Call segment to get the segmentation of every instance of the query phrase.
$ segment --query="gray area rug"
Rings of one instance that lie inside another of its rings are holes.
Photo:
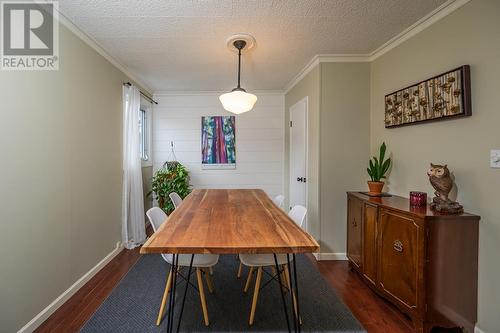
[[[244,286],[247,270],[246,268],[241,279],[235,278],[239,262],[234,255],[220,256],[219,264],[214,268],[214,277],[215,293],[210,294],[205,286],[210,323],[208,328],[204,326],[198,293],[190,286],[187,297],[181,327],[181,332],[286,332],[287,328],[278,284],[273,282],[260,291],[254,323],[250,328],[248,321],[253,292],[252,287],[246,295],[242,291]],[[159,255],[144,255],[128,273],[82,329],[81,332],[166,332],[166,317],[158,328],[155,324],[169,266]],[[299,280],[300,309],[303,322],[302,332],[365,332],[362,326],[329,286],[307,257],[300,255],[296,257]],[[184,291],[185,282],[183,280],[177,287],[176,315],[179,315],[181,297]],[[262,285],[270,278],[267,274],[263,274]],[[290,298],[288,292],[285,296],[290,310]],[[196,275],[192,275],[190,281],[196,285]],[[178,328],[176,319],[174,329]]]

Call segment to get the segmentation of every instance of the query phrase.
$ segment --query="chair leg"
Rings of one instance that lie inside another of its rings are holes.
[[[282,290],[285,294],[288,291],[285,284],[286,283],[285,280],[285,275],[286,277],[285,272],[286,268],[283,264],[281,267],[280,265],[281,272],[279,273],[281,278],[281,280],[285,282],[282,286]]]
[[[291,291],[293,299],[293,304],[295,315],[296,317],[298,312],[297,309],[297,301],[291,285],[291,282],[288,270],[288,266],[287,263],[284,267],[284,271],[285,279],[286,284],[290,291]],[[299,319],[299,324],[302,325],[302,320],[300,316]]]
[[[253,297],[251,310],[250,314],[249,325],[252,325],[254,321],[256,307],[259,294],[260,286],[262,275],[262,267],[258,267],[256,280]]]
[[[204,289],[201,270],[198,267],[196,270],[198,286],[201,304],[203,313],[205,326],[209,326],[209,321],[207,308]]]
[[[165,307],[171,285],[172,280],[171,282],[172,275],[171,277],[171,272],[169,269],[169,272],[167,280],[166,285],[161,303],[159,313],[157,318],[156,325],[158,326],[160,325],[162,320]]]
[[[212,278],[208,270],[205,269],[204,272],[205,279],[210,293],[213,293],[214,291],[214,287]]]
[[[271,270],[273,278],[274,277],[276,277],[276,268],[273,266],[271,266]]]
[[[243,264],[240,262],[237,274],[237,275],[238,280],[241,276],[242,272]]]
[[[244,293],[246,293],[247,292],[250,285],[250,284],[252,277],[254,268],[252,267],[250,267],[246,283],[244,289]]]
[[[209,267],[209,271],[210,275],[214,275],[213,267]]]

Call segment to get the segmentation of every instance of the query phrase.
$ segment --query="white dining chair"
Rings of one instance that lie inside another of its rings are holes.
[[[173,204],[175,209],[176,209],[182,204],[183,200],[179,195],[178,193],[174,192],[173,192],[169,194],[169,196]]]
[[[174,209],[176,209],[182,204],[183,200],[178,193],[174,192],[173,192],[169,194],[169,198],[170,198],[173,205],[174,205]],[[211,266],[209,269],[209,272],[212,276],[213,274],[213,269]]]
[[[202,276],[204,275],[210,293],[213,293],[214,289],[211,277],[207,270],[211,268],[217,264],[220,255],[210,254],[198,254],[194,256],[192,267],[195,267],[200,298],[204,318],[204,322],[207,327],[209,325],[209,321]],[[167,221],[168,216],[163,210],[158,207],[154,207],[145,212],[151,224],[154,231],[156,232],[163,223]],[[169,272],[157,320],[156,325],[160,325],[162,320],[166,302],[169,292],[171,288],[172,280],[171,272]],[[178,258],[178,263],[179,267],[189,267],[191,259],[191,254],[180,254]],[[163,259],[168,263],[172,265],[173,258],[173,254],[162,254]]]
[[[282,195],[278,195],[276,196],[272,199],[273,203],[277,205],[278,207],[282,208],[285,197]]]
[[[282,209],[283,209],[284,196],[282,195],[278,195],[272,198],[273,203]],[[237,273],[237,278],[240,278],[242,273],[243,267],[243,265],[240,261],[239,267]],[[237,258],[239,258],[238,256]]]
[[[249,321],[249,325],[252,325],[254,321],[255,313],[263,271],[263,267],[273,267],[273,275],[280,274],[283,278],[285,283],[289,290],[292,290],[289,275],[288,274],[288,263],[287,254],[277,254],[276,256],[279,268],[281,267],[279,272],[276,273],[274,255],[272,254],[240,254],[239,258],[242,264],[249,267],[249,271],[246,283],[244,289],[245,294],[248,291],[255,268],[257,268],[256,278]],[[300,205],[295,205],[290,211],[288,215],[302,229],[307,212],[307,209]],[[296,314],[297,312],[296,301],[295,296],[292,291],[292,295],[294,300],[294,308]]]
[[[280,194],[272,198],[273,203],[282,209],[283,209],[283,205],[285,197],[284,196]],[[243,269],[243,264],[240,262],[237,273],[237,277],[238,279],[241,277]],[[237,258],[239,258],[238,256]]]

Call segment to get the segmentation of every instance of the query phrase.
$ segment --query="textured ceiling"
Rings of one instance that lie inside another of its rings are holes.
[[[257,39],[257,45],[243,56],[242,67],[242,86],[250,90],[281,90],[315,54],[365,54],[371,52],[445,2],[445,0],[234,0],[169,0],[59,0],[61,12],[109,53],[155,91],[166,90],[175,91],[228,90],[236,86],[236,55],[227,49],[225,43],[226,38],[235,33],[249,33]]]

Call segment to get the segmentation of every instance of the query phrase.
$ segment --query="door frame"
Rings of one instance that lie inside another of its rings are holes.
[[[305,197],[305,206],[308,210],[309,174],[308,152],[309,132],[309,122],[308,111],[309,109],[308,96],[306,96],[301,99],[289,107],[288,112],[288,118],[291,122],[291,109],[301,103],[305,103],[305,118],[306,122],[305,127],[305,174],[306,178]],[[291,139],[292,131],[289,123],[285,125],[287,125],[289,129],[289,136],[288,140],[289,144],[288,161],[289,161],[288,170],[289,175],[288,180],[288,207],[290,207],[291,189],[292,178],[291,175],[291,156],[292,148],[291,144],[292,140]],[[308,220],[307,216],[309,213],[307,210],[305,221],[305,230],[308,231]]]

